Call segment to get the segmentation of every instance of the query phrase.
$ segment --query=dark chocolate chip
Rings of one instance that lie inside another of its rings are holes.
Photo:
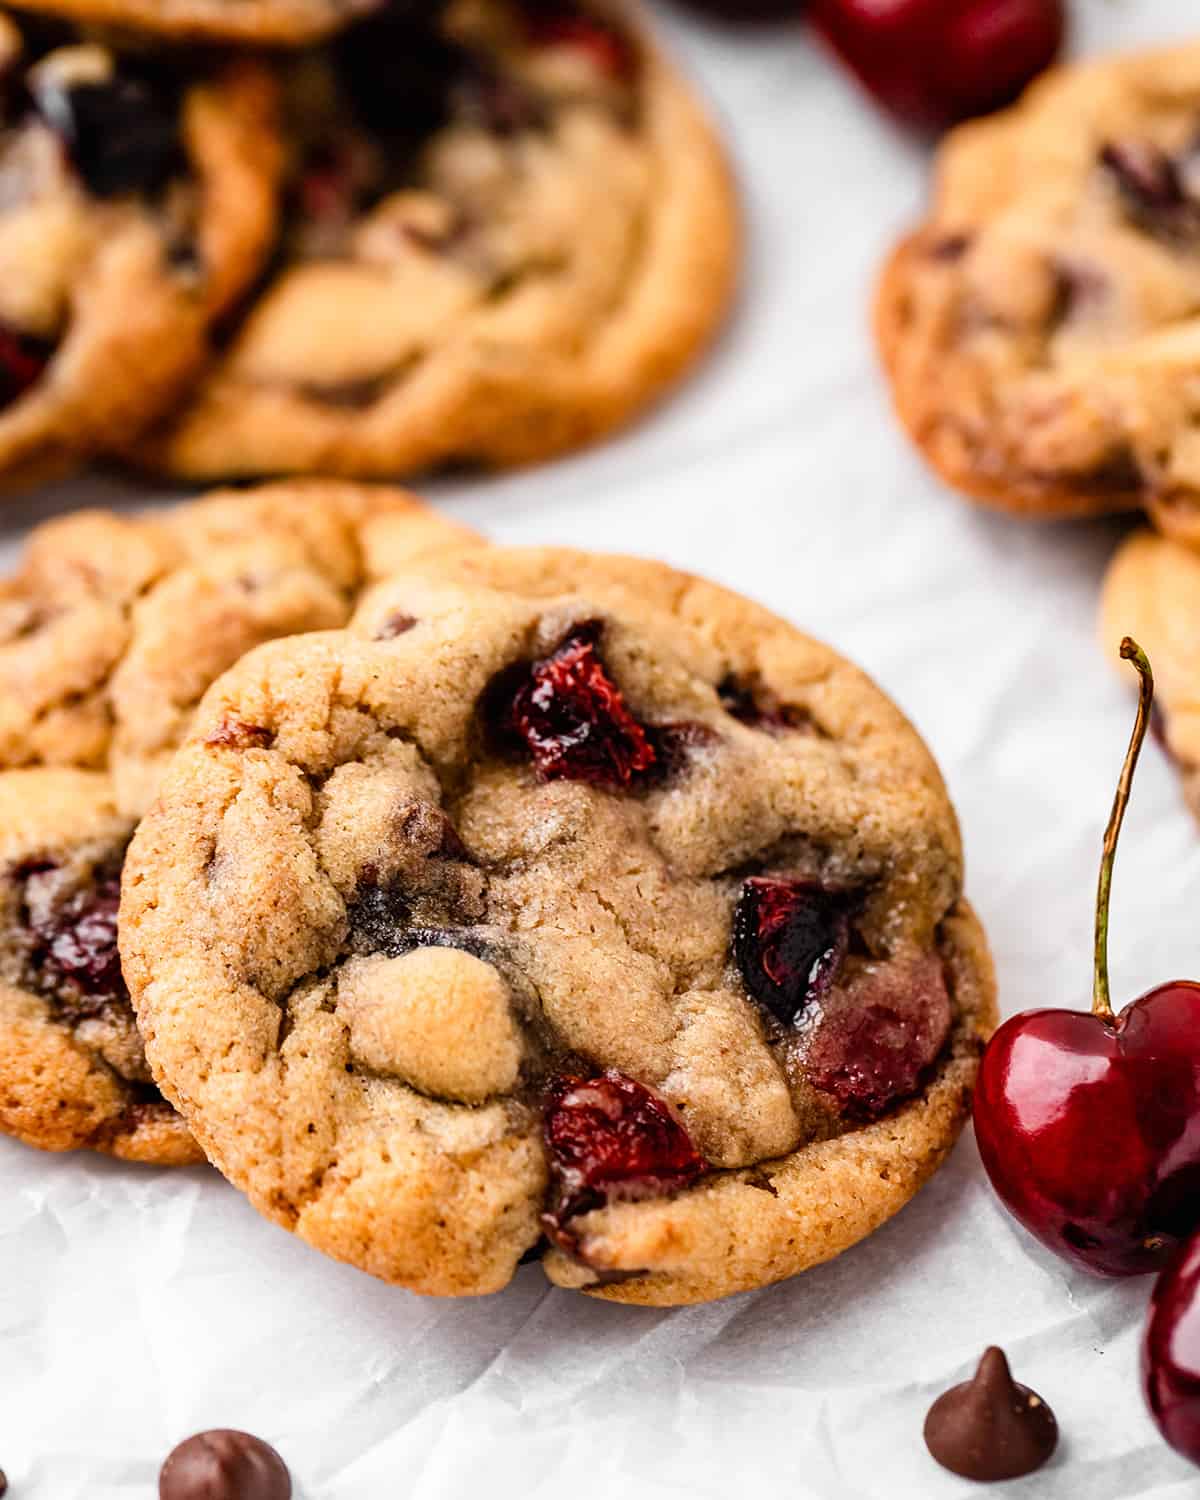
[[[169,92],[150,79],[119,75],[107,81],[79,83],[65,90],[50,84],[36,91],[35,101],[40,114],[61,137],[73,164],[90,193],[106,199],[128,193],[157,194],[183,162],[178,119],[178,103]]]
[[[232,1430],[215,1430],[193,1436],[174,1449],[162,1467],[159,1482],[159,1500],[291,1500],[292,1486],[288,1470],[279,1454],[270,1446],[249,1434]]]
[[[394,611],[382,621],[375,632],[374,639],[380,641],[395,639],[415,628],[418,622],[415,617],[402,611]]]
[[[951,1388],[935,1401],[926,1418],[923,1436],[930,1453],[939,1464],[957,1474],[982,1483],[1022,1477],[1035,1471],[1048,1461],[1057,1446],[1058,1430],[1054,1414],[1039,1395],[1012,1379],[1006,1355],[995,1345],[986,1351],[972,1380]]]
[[[0,1500],[8,1492],[8,1482],[4,1472],[0,1469]]]

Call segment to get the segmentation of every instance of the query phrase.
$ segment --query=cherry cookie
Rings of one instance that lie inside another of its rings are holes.
[[[155,1076],[222,1171],[266,1214],[333,1256],[425,1294],[481,1294],[502,1288],[531,1253],[556,1283],[622,1301],[662,1305],[701,1301],[781,1279],[840,1253],[898,1211],[942,1161],[965,1119],[982,1041],[994,1022],[994,983],[983,932],[963,899],[959,830],[936,767],[913,729],[862,673],[748,600],[658,564],[571,552],[486,549],[443,554],[368,593],[350,629],[261,647],[213,686],[129,852],[121,908],[122,958]]]
[[[205,63],[165,54],[121,50],[84,37],[75,26],[0,10],[0,104],[5,126],[0,143],[0,173],[6,185],[0,219],[0,470],[24,477],[55,471],[100,446],[129,440],[179,395],[205,358],[208,327],[258,275],[276,233],[279,162],[276,82],[263,66],[246,60]]]
[[[876,311],[879,340],[900,417],[925,456],[952,486],[987,504],[1037,517],[1077,516],[1147,506],[1163,530],[1200,538],[1200,404],[1194,320],[1200,289],[1200,43],[1063,68],[1034,86],[1013,110],[953,131],[940,151],[932,206],[923,224],[896,249],[883,274]]]
[[[291,164],[280,266],[188,407],[133,452],[137,462],[189,479],[299,471],[387,477],[452,461],[524,462],[582,444],[630,418],[680,376],[709,340],[728,306],[737,262],[737,218],[725,161],[710,125],[687,87],[646,38],[632,10],[560,0],[452,0],[449,4],[393,5],[285,68]]]
[[[465,546],[476,539],[398,491],[300,482],[204,499],[154,518],[83,512],[35,530],[18,573],[0,589],[0,1130],[50,1150],[88,1146],[125,1157],[168,1164],[201,1158],[183,1124],[153,1087],[136,1032],[117,952],[116,920],[121,868],[129,838],[206,687],[246,651],[273,637],[344,624],[364,584],[443,546]]]
[[[1148,531],[1139,531],[1124,542],[1109,565],[1102,594],[1101,631],[1107,655],[1117,665],[1120,642],[1127,633],[1136,636],[1153,663],[1156,683],[1155,722],[1158,735],[1179,772],[1187,805],[1200,822],[1200,553]]]

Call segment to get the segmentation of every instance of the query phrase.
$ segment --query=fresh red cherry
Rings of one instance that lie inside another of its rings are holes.
[[[1181,980],[1155,989],[1114,1015],[1108,994],[1107,933],[1113,858],[1153,701],[1153,677],[1144,652],[1127,638],[1120,655],[1135,664],[1142,680],[1137,719],[1105,839],[1097,901],[1093,1013],[1054,1009],[1031,1010],[1006,1021],[984,1051],[974,1109],[975,1130],[983,1162],[997,1194],[1016,1218],[1047,1247],[1076,1264],[1101,1275],[1124,1276],[1156,1271],[1200,1221],[1200,985]]]
[[[1152,1415],[1168,1444],[1195,1463],[1200,1464],[1200,1234],[1194,1234],[1171,1261],[1156,1283],[1142,1349],[1142,1369],[1144,1392]]]
[[[971,116],[986,113],[1013,101],[1031,80],[1056,58],[1065,35],[1065,0],[813,0],[808,10],[816,27],[873,96],[900,119],[921,129],[939,128]]]

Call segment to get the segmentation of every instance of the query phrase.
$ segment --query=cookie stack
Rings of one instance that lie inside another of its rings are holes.
[[[934,199],[926,222],[897,248],[884,271],[876,308],[879,341],[899,415],[925,456],[947,481],[968,496],[1011,513],[1047,519],[1093,516],[1144,508],[1154,526],[1127,540],[1112,563],[1104,588],[1103,633],[1113,661],[1122,636],[1134,634],[1155,662],[1165,741],[1179,765],[1190,805],[1200,818],[1200,352],[1200,175],[1196,128],[1200,112],[1200,42],[1059,69],[1034,86],[1016,108],[953,131],[939,153]]]
[[[736,211],[724,156],[703,110],[625,5],[554,0],[228,0],[49,0],[29,8],[0,9],[0,65],[5,75],[0,170],[7,182],[0,232],[0,473],[19,483],[101,456],[183,480],[307,473],[381,478],[449,462],[519,463],[576,446],[625,421],[681,376],[708,342],[729,305],[738,259]]]
[[[936,765],[901,713],[847,661],[745,599],[656,563],[568,551],[493,547],[393,490],[301,481],[204,498],[155,519],[83,513],[38,529],[0,607],[0,1129],[51,1151],[85,1147],[164,1166],[209,1158],[264,1213],[331,1255],[421,1293],[493,1292],[534,1256],[555,1283],[628,1303],[691,1303],[781,1279],[839,1253],[898,1210],[941,1163],[966,1118],[981,1045],[995,1018],[994,982],[982,930],[964,899],[959,831]]]

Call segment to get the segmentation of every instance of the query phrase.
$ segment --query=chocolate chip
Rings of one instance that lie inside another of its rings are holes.
[[[402,611],[394,611],[382,621],[375,632],[374,639],[378,641],[388,640],[397,638],[415,628],[418,622],[415,617]]]
[[[89,191],[97,197],[108,198],[129,193],[157,193],[181,164],[182,154],[178,118],[178,101],[169,90],[148,78],[117,76],[104,82],[82,82],[66,89],[50,83],[35,90],[35,102],[42,117],[62,137],[71,161]]]
[[[3,1471],[0,1471],[0,1500],[8,1492],[8,1481]]]
[[[162,1467],[159,1482],[159,1500],[290,1500],[292,1489],[289,1473],[280,1455],[270,1446],[249,1434],[232,1430],[214,1430],[191,1437],[173,1450]]]
[[[957,1474],[982,1483],[1026,1476],[1047,1462],[1057,1445],[1058,1429],[1054,1414],[1037,1393],[1013,1381],[1004,1352],[993,1345],[984,1354],[973,1379],[950,1389],[935,1401],[926,1418],[924,1436],[928,1450],[939,1464]]]

